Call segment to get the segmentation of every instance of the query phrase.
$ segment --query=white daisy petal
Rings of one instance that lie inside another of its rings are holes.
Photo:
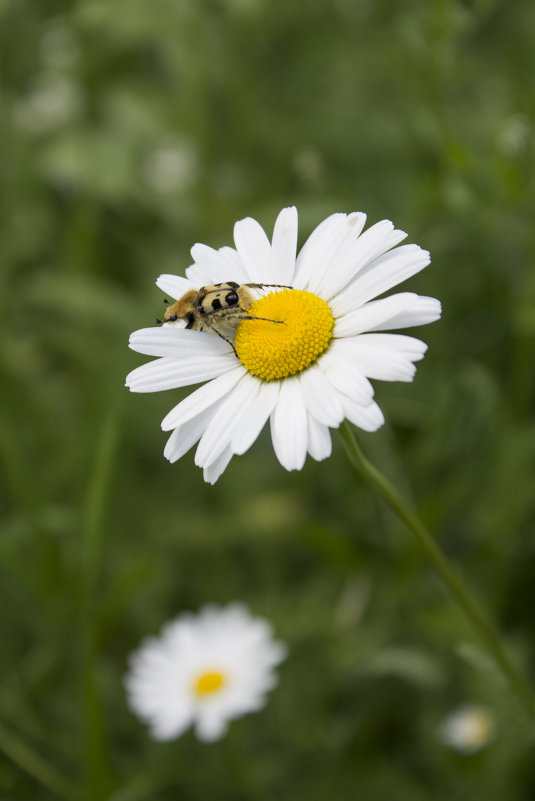
[[[250,282],[253,277],[250,276],[237,251],[233,247],[225,246],[218,251],[229,266],[232,275],[235,276],[234,280],[240,283],[246,283]]]
[[[224,373],[210,382],[202,386],[189,395],[171,410],[161,423],[162,430],[172,430],[186,422],[221,399],[231,391],[245,373],[245,369],[241,365],[233,370]]]
[[[413,293],[400,293],[380,300],[368,302],[355,311],[346,315],[336,323],[335,332],[336,337],[345,337],[367,332],[386,330],[393,328],[404,328],[426,324],[439,319],[441,314],[441,305],[438,300]]]
[[[294,287],[300,289],[307,289],[314,286],[316,281],[320,281],[324,273],[327,259],[330,259],[330,254],[339,247],[347,232],[346,225],[347,214],[343,213],[336,213],[331,215],[316,227],[305,243],[296,260],[296,272],[294,278]]]
[[[439,300],[431,297],[417,295],[412,304],[398,314],[395,318],[391,318],[380,325],[376,325],[372,330],[377,331],[419,326],[437,321],[442,316],[442,306]]]
[[[361,406],[346,396],[341,398],[344,408],[345,416],[349,421],[363,430],[371,432],[375,431],[383,425],[385,421],[383,413],[377,403],[373,402],[366,406]]]
[[[321,461],[329,457],[332,451],[332,444],[329,427],[318,422],[310,413],[308,416],[308,451],[311,457],[317,461]]]
[[[285,645],[274,640],[271,626],[264,620],[252,618],[247,608],[240,604],[232,604],[226,608],[206,606],[196,615],[186,613],[164,626],[159,636],[144,640],[138,650],[129,658],[129,670],[124,682],[130,707],[139,718],[149,725],[152,736],[159,740],[168,740],[179,736],[192,724],[198,737],[201,741],[215,741],[224,735],[230,721],[257,710],[265,705],[267,692],[276,685],[275,667],[286,655]]]
[[[223,452],[210,464],[204,467],[203,472],[203,478],[206,483],[214,484],[222,474],[230,462],[233,455],[231,447],[227,446]]]
[[[237,222],[234,227],[234,238],[237,251],[249,275],[256,276],[256,283],[273,283],[271,269],[271,246],[263,229],[257,221],[251,218],[246,218]]]
[[[207,466],[214,462],[230,443],[234,432],[240,426],[240,410],[258,395],[260,391],[260,383],[246,372],[241,379],[235,386],[231,395],[221,402],[214,416],[207,427],[200,441],[195,457],[195,465],[202,467]]]
[[[216,404],[212,404],[209,408],[203,410],[183,423],[175,429],[167,441],[164,451],[164,455],[172,464],[189,451],[198,441],[209,423],[215,414],[215,408]]]
[[[321,424],[331,427],[338,427],[344,418],[343,408],[337,391],[318,366],[314,365],[307,370],[301,373],[300,378],[302,389],[302,395],[308,410]]]
[[[127,376],[126,385],[134,392],[144,392],[161,391],[191,385],[212,379],[234,368],[236,360],[232,354],[209,357],[205,356],[195,359],[161,358],[137,368]]]
[[[232,352],[230,344],[219,338],[213,341],[205,336],[203,332],[181,328],[170,327],[154,327],[137,330],[130,335],[129,346],[134,351],[147,355],[164,357],[184,358],[188,359],[201,357],[222,355]]]
[[[373,260],[393,247],[406,238],[406,232],[395,230],[392,223],[388,219],[377,223],[360,236],[358,235],[362,229],[360,214],[355,221],[354,215],[349,215],[347,219],[348,232],[345,241],[340,249],[333,257],[331,262],[325,270],[321,279],[314,288],[317,293],[328,301],[339,292],[362,270]],[[355,226],[353,231],[350,226],[354,220]]]
[[[359,212],[354,212],[346,216],[341,227],[338,231],[338,243],[333,242],[328,254],[323,257],[323,269],[315,276],[314,281],[309,284],[309,288],[321,297],[328,300],[352,278],[355,271],[353,267],[351,255],[358,246],[361,232],[366,220],[366,215]]]
[[[428,252],[416,245],[402,245],[372,261],[352,283],[336,297],[332,299],[331,306],[335,317],[340,317],[358,308],[368,301],[387,291],[420,271],[430,263],[430,256]]]
[[[272,240],[272,282],[285,285],[291,285],[294,276],[297,241],[297,210],[294,206],[282,210],[278,216],[274,228]]]
[[[231,446],[235,454],[240,455],[245,453],[256,440],[272,412],[277,402],[280,390],[279,382],[262,383],[260,392],[245,405],[240,411],[240,424],[235,430],[232,437]]]
[[[299,379],[292,377],[281,383],[279,397],[274,410],[271,415],[271,429],[272,441],[276,456],[283,467],[289,471],[302,469],[306,458],[307,448],[307,413],[303,399]]]
[[[389,381],[412,381],[416,371],[413,362],[422,359],[427,349],[427,345],[420,340],[409,336],[380,333],[375,334],[364,334],[345,341],[352,343],[352,350],[355,363],[367,377]]]
[[[317,363],[318,367],[328,380],[338,391],[347,395],[362,405],[367,405],[373,399],[374,393],[373,387],[362,371],[353,361],[353,352],[351,346],[347,347],[344,340],[335,340],[331,345],[328,351],[321,356]]]
[[[199,289],[204,286],[209,286],[214,283],[210,269],[207,269],[206,264],[202,265],[195,263],[186,268],[185,272],[189,280],[196,289]]]
[[[208,284],[212,284],[229,281],[235,281],[241,284],[247,282],[247,275],[239,258],[233,259],[229,254],[230,248],[226,249],[216,250],[203,244],[197,243],[191,248],[191,254],[195,261],[195,266],[201,270],[204,275],[209,276]]]
[[[224,719],[219,715],[211,714],[207,711],[202,714],[200,714],[195,728],[195,732],[198,739],[203,742],[214,742],[222,738],[226,733],[228,725]]]
[[[210,276],[210,283],[218,283],[232,278],[229,274],[229,267],[225,260],[219,255],[218,251],[206,245],[197,242],[191,249],[191,255],[194,260],[195,266],[201,270],[205,275]]]
[[[272,640],[273,632],[273,627],[266,621],[261,621],[267,623],[266,627],[258,635],[256,639],[257,644],[256,646],[262,656],[271,667],[277,666],[287,658],[289,651],[288,647],[285,643]],[[273,684],[271,686],[276,686],[278,682],[278,678],[276,674],[272,673],[267,676]]]
[[[177,299],[181,298],[184,294],[192,289],[197,288],[187,279],[179,276],[167,274],[160,275],[156,281],[156,285],[166,294],[170,295],[172,298]]]
[[[175,739],[180,736],[191,726],[193,719],[192,715],[189,711],[179,716],[170,717],[166,720],[159,720],[153,725],[150,728],[153,739],[160,742],[165,742]]]

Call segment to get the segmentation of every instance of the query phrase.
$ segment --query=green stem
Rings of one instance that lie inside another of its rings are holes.
[[[85,527],[82,545],[82,564],[80,594],[81,678],[84,721],[84,752],[86,771],[88,800],[101,801],[109,796],[115,785],[108,748],[108,740],[97,675],[97,617],[99,593],[99,582],[106,529],[105,519],[114,464],[117,452],[119,424],[119,406],[113,403],[102,421],[100,436],[97,441],[94,465],[88,488],[85,515]]]
[[[57,796],[68,801],[81,798],[81,793],[77,786],[57,771],[41,756],[10,730],[0,723],[0,749],[22,770],[44,785]]]
[[[531,716],[535,719],[535,696],[532,689],[510,660],[493,629],[478,605],[448,559],[439,548],[426,528],[412,511],[397,490],[364,456],[347,421],[342,424],[340,431],[349,460],[358,473],[374,487],[390,507],[415,535],[435,567],[454,598],[482,640],[499,671],[521,701]]]

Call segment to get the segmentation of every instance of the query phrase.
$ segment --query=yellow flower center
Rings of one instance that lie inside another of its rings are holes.
[[[203,697],[215,692],[223,687],[226,682],[226,678],[221,672],[215,671],[209,671],[198,676],[194,683],[194,689],[196,696]]]
[[[488,713],[482,710],[475,710],[459,725],[459,740],[461,744],[470,747],[478,747],[485,744],[488,740],[492,732],[492,721]]]
[[[300,373],[311,365],[326,349],[331,339],[334,322],[331,310],[326,302],[311,292],[301,290],[290,289],[279,292],[275,292],[256,300],[248,311],[250,315],[265,318],[269,320],[244,320],[237,326],[235,346],[238,357],[249,372],[266,381],[277,380]]]

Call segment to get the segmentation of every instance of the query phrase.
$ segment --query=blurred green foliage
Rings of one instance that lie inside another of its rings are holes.
[[[24,770],[24,743],[93,801],[317,799],[526,801],[535,796],[532,733],[518,704],[490,667],[472,633],[411,538],[365,486],[355,483],[337,439],[331,460],[288,475],[277,464],[266,432],[247,455],[235,459],[215,487],[205,485],[190,453],[173,467],[164,460],[160,420],[181,394],[127,395],[123,375],[143,361],[125,348],[129,331],[152,324],[163,308],[154,281],[160,272],[184,273],[192,243],[231,244],[232,223],[253,215],[270,230],[279,208],[295,202],[300,212],[301,241],[328,213],[363,209],[372,222],[388,217],[433,254],[433,265],[410,283],[410,288],[443,300],[444,320],[421,333],[431,347],[413,385],[376,384],[389,423],[377,434],[359,436],[366,452],[416,504],[433,533],[471,582],[521,667],[534,680],[535,467],[534,382],[535,331],[534,132],[535,5],[494,0],[325,0],[278,3],[254,0],[0,0],[2,222],[0,288],[1,653],[0,722],[0,793],[4,799],[69,798],[70,788],[50,789]],[[122,683],[128,653],[182,610],[236,599],[270,619],[291,650],[266,710],[232,724],[227,740],[209,747],[190,735],[166,745],[153,743],[126,707]],[[438,727],[449,710],[466,701],[487,705],[495,719],[495,739],[477,755],[460,756],[440,742]]]

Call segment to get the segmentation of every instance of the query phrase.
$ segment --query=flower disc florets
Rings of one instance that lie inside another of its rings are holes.
[[[205,672],[201,672],[200,675],[195,678],[194,685],[194,691],[196,696],[200,698],[208,696],[222,689],[226,683],[226,679],[223,673],[219,671],[209,671]]]
[[[243,320],[236,331],[235,346],[238,357],[249,372],[266,381],[278,380],[300,373],[311,365],[327,348],[332,337],[334,321],[330,307],[325,301],[313,293],[303,290],[288,289],[281,292],[274,292],[256,301],[248,311],[251,316],[265,318],[269,320]]]

